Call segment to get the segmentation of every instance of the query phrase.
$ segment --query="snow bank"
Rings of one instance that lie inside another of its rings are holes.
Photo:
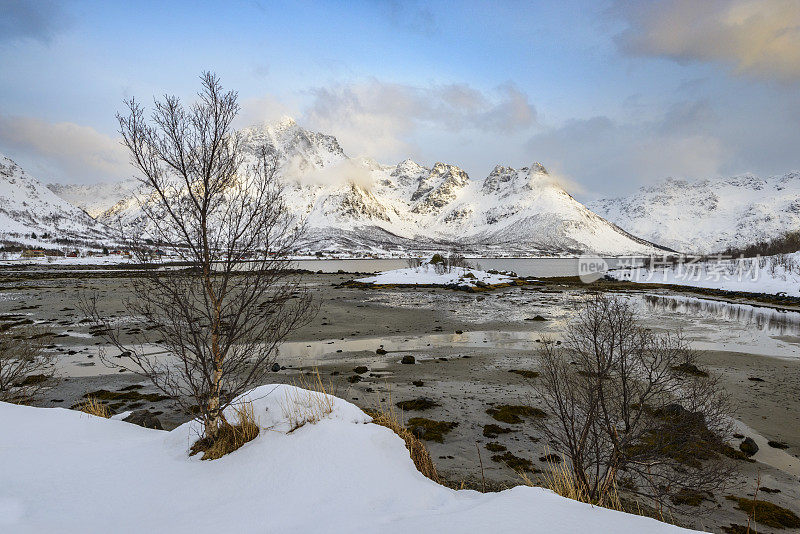
[[[702,288],[742,292],[774,294],[784,293],[789,296],[800,297],[800,252],[781,256],[769,256],[756,258],[725,260],[717,260],[649,268],[622,269],[609,271],[607,275],[615,279],[640,283],[680,285]]]
[[[388,429],[368,423],[371,419],[351,403],[333,397],[333,411],[318,423],[308,424],[289,434],[285,407],[307,401],[312,393],[285,385],[266,385],[249,392],[262,431],[256,439],[224,458],[210,462],[187,456],[198,430],[196,423],[187,423],[170,432],[142,428],[122,421],[101,419],[61,408],[36,408],[0,403],[0,470],[4,483],[0,485],[0,531],[20,533],[168,532],[172,533],[241,532],[434,532],[438,534],[473,532],[567,532],[662,533],[687,531],[647,518],[620,513],[564,499],[544,489],[523,487],[486,495],[473,491],[457,491],[435,484],[416,471],[402,440]]]
[[[462,268],[455,267],[448,271],[441,268],[437,270],[436,266],[427,263],[417,267],[385,271],[370,277],[354,280],[358,282],[372,284],[417,285],[456,285],[474,287],[478,287],[478,282],[489,285],[494,285],[514,282],[515,278],[504,274],[494,274],[474,269]]]

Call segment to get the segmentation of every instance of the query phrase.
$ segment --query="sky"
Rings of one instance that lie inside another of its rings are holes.
[[[242,111],[236,123],[241,127],[291,116],[303,127],[336,136],[346,153],[393,164],[409,157],[428,166],[440,161],[459,165],[474,179],[483,179],[497,163],[520,168],[538,160],[580,200],[623,195],[668,177],[700,179],[746,173],[773,175],[800,169],[800,0],[593,0],[464,2],[364,1],[211,2],[0,0],[0,150],[44,182],[90,183],[119,180],[132,176],[115,117],[130,96],[149,104],[153,98],[172,93],[190,103],[201,86],[198,77],[204,69],[217,72],[226,88],[238,90]]]

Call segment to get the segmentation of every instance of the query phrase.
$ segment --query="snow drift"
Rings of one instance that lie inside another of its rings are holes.
[[[288,433],[287,402],[302,402],[303,395],[319,395],[285,385],[265,385],[244,396],[252,401],[262,433],[236,452],[213,462],[188,457],[188,449],[200,430],[196,423],[187,423],[170,432],[146,429],[122,421],[101,419],[61,408],[44,409],[0,403],[0,469],[4,483],[0,485],[0,531],[20,533],[168,532],[172,533],[243,532],[432,532],[439,534],[473,532],[566,532],[660,533],[689,531],[649,519],[573,502],[540,488],[520,487],[498,493],[484,494],[469,490],[455,491],[432,482],[416,471],[402,440],[386,428],[369,423],[371,419],[353,404],[334,398],[333,411],[322,420]]]

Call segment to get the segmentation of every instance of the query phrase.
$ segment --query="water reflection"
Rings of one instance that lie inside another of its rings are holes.
[[[800,313],[792,311],[723,302],[721,301],[693,298],[656,295],[648,294],[643,297],[648,309],[655,312],[664,310],[694,316],[700,316],[717,318],[754,327],[759,330],[781,335],[800,333]]]

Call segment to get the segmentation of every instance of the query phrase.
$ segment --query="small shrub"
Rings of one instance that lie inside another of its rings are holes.
[[[502,452],[507,450],[507,448],[503,445],[497,442],[490,442],[485,445],[485,448],[491,452]]]
[[[86,400],[79,404],[76,409],[87,414],[108,419],[111,415],[111,413],[107,406],[106,406],[93,396],[87,396]]]
[[[401,423],[397,412],[390,406],[388,410],[382,408],[374,411],[366,412],[373,417],[373,423],[388,428],[397,434],[400,438],[404,440],[406,447],[415,466],[420,473],[437,483],[441,483],[441,481],[429,452],[420,439],[413,434],[408,428]]]
[[[203,452],[202,460],[212,460],[220,458],[238,449],[258,436],[260,429],[256,422],[252,402],[246,402],[234,407],[237,422],[234,426],[226,422],[220,427],[215,438],[204,437],[195,442],[190,449],[190,456]]]
[[[314,424],[332,412],[335,404],[334,388],[332,383],[324,384],[317,368],[314,372],[309,375],[301,375],[298,381],[294,384],[296,388],[287,391],[285,399],[281,404],[283,415],[289,423],[290,429],[288,433],[295,431],[307,423]]]
[[[553,459],[555,455],[547,454],[547,467],[540,478],[539,484],[535,484],[526,474],[521,475],[528,486],[539,486],[549,489],[563,497],[616,510],[623,510],[623,506],[618,494],[616,483],[606,487],[597,499],[592,499],[579,482],[569,464],[561,459],[557,462]]]

